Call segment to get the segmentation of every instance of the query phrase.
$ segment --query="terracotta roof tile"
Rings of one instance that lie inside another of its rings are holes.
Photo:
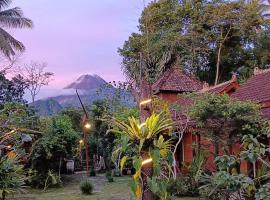
[[[269,70],[262,73],[258,73],[250,78],[250,79],[233,94],[232,97],[236,98],[240,100],[247,101],[245,100],[255,101],[259,103],[263,102],[270,101],[270,72]]]
[[[155,92],[162,91],[181,92],[189,92],[198,91],[203,88],[202,87],[202,83],[196,79],[191,76],[186,74],[180,70],[180,69],[175,66],[174,66],[169,69],[153,84],[152,88]]]

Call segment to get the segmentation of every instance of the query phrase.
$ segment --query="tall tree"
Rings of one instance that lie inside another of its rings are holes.
[[[12,35],[8,33],[5,29],[6,28],[10,29],[11,28],[21,29],[22,28],[32,28],[33,26],[33,22],[29,19],[24,17],[23,12],[19,7],[11,8],[7,7],[11,5],[12,1],[13,0],[0,0],[0,25],[1,23],[0,32],[0,50],[5,56],[9,57],[14,56],[16,51],[17,51],[21,52],[25,50],[25,46],[19,41],[15,39]]]
[[[203,81],[207,81],[211,83],[227,80],[231,75],[231,73],[236,72],[241,67],[255,68],[256,64],[261,62],[261,57],[254,57],[254,47],[256,42],[258,48],[262,44],[258,38],[258,33],[262,34],[268,30],[269,20],[259,14],[261,9],[260,3],[256,1],[246,2],[241,0],[235,1],[204,1],[200,0],[192,1],[161,0],[151,2],[144,10],[139,21],[139,33],[133,33],[130,37],[118,51],[123,58],[123,71],[128,78],[139,81],[142,76],[153,82],[173,63],[178,63],[185,71],[195,74]],[[257,52],[262,50],[259,48]]]

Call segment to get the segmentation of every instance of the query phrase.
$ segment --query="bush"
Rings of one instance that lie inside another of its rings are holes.
[[[106,177],[109,183],[110,182],[114,182],[114,180],[112,176],[112,172],[111,171],[107,171],[106,173]]]
[[[180,176],[179,178],[178,176],[176,180],[170,180],[168,188],[168,192],[175,195],[180,196],[199,196],[198,184],[197,183],[193,181],[193,179],[188,176]]]
[[[80,189],[82,193],[88,195],[92,194],[94,187],[92,183],[90,181],[86,180],[84,182],[83,180],[80,184]]]
[[[96,173],[94,169],[91,169],[90,174],[90,176],[96,176]]]

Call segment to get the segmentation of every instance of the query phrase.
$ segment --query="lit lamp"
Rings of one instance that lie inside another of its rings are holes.
[[[86,122],[84,126],[85,129],[89,130],[91,128],[91,124],[88,122]]]
[[[147,159],[143,161],[142,162],[142,166],[152,162],[152,158],[148,158],[150,159]]]
[[[140,102],[140,106],[142,106],[148,104],[152,102],[152,99],[146,99],[148,100],[144,100]]]
[[[84,144],[83,143],[83,140],[82,139],[79,141],[80,145]]]
[[[83,129],[84,141],[83,140],[85,148],[86,164],[87,176],[90,176],[90,167],[89,160],[88,149],[87,134],[88,130],[90,130],[91,126],[91,125],[88,120],[88,118],[85,114],[85,117],[83,121],[84,121]]]

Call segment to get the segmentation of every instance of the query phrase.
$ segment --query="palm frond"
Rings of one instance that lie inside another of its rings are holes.
[[[12,2],[12,0],[0,0],[0,10],[2,10],[4,8],[9,6]]]
[[[15,55],[15,51],[13,50],[16,50],[20,52],[23,52],[25,49],[24,45],[19,41],[14,38],[14,37],[4,30],[5,29],[0,28],[0,49],[5,56],[9,57]]]
[[[147,139],[152,138],[156,136],[161,133],[170,133],[173,128],[173,122],[171,118],[167,116],[168,115],[164,112],[162,112],[158,114],[152,114],[148,119],[147,117],[146,124],[145,128],[146,127],[148,132]]]
[[[29,19],[24,17],[21,9],[17,7],[14,8],[6,10],[0,12],[0,24],[2,27],[15,28],[31,28],[33,27],[33,23],[32,20]]]

